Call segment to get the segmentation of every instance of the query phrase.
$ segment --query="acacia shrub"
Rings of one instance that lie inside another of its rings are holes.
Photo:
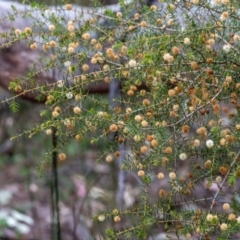
[[[135,172],[142,183],[141,199],[138,205],[125,209],[114,209],[96,216],[94,220],[102,222],[110,219],[117,223],[121,222],[122,227],[119,231],[108,230],[107,234],[109,239],[129,239],[136,238],[143,239],[150,235],[152,227],[163,225],[167,233],[174,232],[178,237],[183,236],[187,239],[210,239],[212,235],[218,239],[228,239],[240,230],[239,204],[231,198],[223,198],[225,188],[230,187],[238,192],[237,181],[240,175],[239,156],[240,119],[238,110],[240,85],[238,78],[239,74],[239,13],[230,0],[216,0],[211,2],[200,0],[190,1],[161,1],[155,5],[136,8],[135,2],[127,4],[121,1],[121,11],[115,12],[109,9],[102,13],[94,12],[88,20],[81,22],[81,18],[86,12],[77,10],[70,4],[51,10],[42,8],[42,19],[23,29],[13,29],[2,37],[7,40],[0,48],[8,47],[16,42],[26,42],[32,50],[44,49],[40,59],[42,67],[38,69],[33,67],[26,77],[13,79],[10,84],[9,89],[16,93],[15,97],[6,101],[10,102],[10,107],[14,110],[15,98],[30,92],[37,93],[39,99],[46,95],[46,110],[41,112],[42,123],[12,138],[24,135],[31,136],[42,133],[51,134],[51,128],[56,127],[59,141],[56,149],[49,149],[43,159],[43,165],[49,161],[52,151],[58,151],[60,160],[66,160],[68,156],[61,150],[64,144],[71,138],[81,141],[89,132],[96,133],[91,141],[92,145],[109,137],[111,133],[117,133],[114,141],[109,143],[100,159],[110,163],[119,157],[118,145],[127,145],[128,151],[122,170],[130,170]],[[100,101],[86,91],[90,84],[98,84],[101,80],[109,83],[114,79],[118,79],[122,86],[121,98],[116,98],[112,108],[104,98]],[[40,86],[33,80],[35,76],[52,69],[58,70],[61,76],[55,83]],[[199,185],[207,188],[216,187],[215,193],[198,197]],[[72,12],[71,19],[61,18],[63,12],[65,17]],[[187,166],[184,172],[181,167],[184,162]],[[127,226],[131,218],[135,224]],[[158,185],[158,192],[153,187],[154,183]],[[24,14],[16,10],[15,15]],[[193,203],[197,208],[188,207]],[[137,12],[132,12],[133,6]],[[167,182],[167,186],[160,183]],[[32,14],[30,10],[28,17]]]

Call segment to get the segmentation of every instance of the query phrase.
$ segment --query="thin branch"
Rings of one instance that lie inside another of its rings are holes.
[[[225,176],[220,186],[219,187],[218,191],[216,193],[213,198],[212,203],[210,207],[210,211],[212,210],[215,203],[215,201],[217,197],[222,189],[224,184],[227,179],[230,172],[231,172],[232,168],[236,162],[238,158],[240,155],[240,151],[239,151],[233,160],[228,170],[228,171]]]

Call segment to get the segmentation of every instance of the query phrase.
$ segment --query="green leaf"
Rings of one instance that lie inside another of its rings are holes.
[[[46,110],[42,110],[40,113],[40,115],[42,118],[45,114],[46,116],[47,111]]]
[[[20,106],[15,100],[15,99],[11,101],[9,105],[11,111],[15,113],[19,111]]]
[[[111,17],[115,17],[116,15],[112,10],[108,9],[105,10],[105,15]]]
[[[229,176],[228,182],[230,186],[233,186],[235,184],[236,180],[235,176],[231,175],[233,176]]]

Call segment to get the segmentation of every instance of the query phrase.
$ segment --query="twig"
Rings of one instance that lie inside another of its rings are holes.
[[[57,142],[56,129],[57,128],[53,127],[52,142],[53,148],[56,150],[52,152],[52,167],[51,186],[51,200],[52,220],[51,218],[52,224],[52,237],[51,235],[52,240],[61,240],[61,229],[60,220],[59,201],[59,192],[58,173],[57,154],[56,147],[57,149]]]
[[[220,186],[219,187],[218,191],[216,193],[213,198],[212,203],[210,207],[210,211],[211,211],[215,203],[215,201],[223,186],[228,177],[229,174],[233,166],[237,160],[240,155],[240,151],[239,151],[236,156],[233,160],[229,168],[227,173],[224,178]]]

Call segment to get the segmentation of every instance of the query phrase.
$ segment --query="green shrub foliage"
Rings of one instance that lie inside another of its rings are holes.
[[[15,18],[30,18],[29,26],[12,29],[1,34],[1,48],[8,48],[14,44],[25,43],[34,51],[40,54],[25,76],[12,79],[9,88],[15,95],[7,101],[14,112],[19,108],[16,98],[30,93],[35,95],[37,100],[45,101],[46,109],[40,113],[43,123],[25,131],[12,139],[25,135],[32,137],[36,134],[51,134],[51,128],[55,126],[59,140],[57,149],[49,149],[42,161],[42,170],[49,161],[52,151],[58,151],[60,161],[69,158],[62,150],[63,146],[71,139],[82,140],[85,136],[91,135],[91,145],[103,140],[109,143],[99,159],[110,163],[119,157],[119,145],[126,145],[127,153],[121,170],[134,172],[142,185],[139,202],[134,206],[123,209],[113,209],[94,217],[95,222],[113,221],[120,224],[120,230],[107,230],[108,239],[146,239],[153,229],[160,226],[164,227],[165,231],[187,239],[210,239],[212,235],[220,239],[229,239],[240,230],[239,202],[232,197],[237,194],[238,186],[240,152],[239,148],[240,128],[239,103],[240,83],[239,79],[240,69],[239,57],[240,53],[240,14],[234,3],[229,0],[204,1],[206,0],[174,1],[161,1],[149,7],[139,5],[135,2],[127,4],[121,1],[121,8],[117,12],[110,9],[92,10],[78,8],[69,4],[62,7],[48,8],[37,6],[22,11],[14,9],[0,21],[15,21]],[[98,87],[102,82],[109,83],[116,80],[121,83],[121,95],[110,104],[107,98],[98,98],[88,92],[91,87]],[[35,77],[43,78],[47,74],[57,81],[40,85]],[[231,197],[226,198],[226,191],[230,191]],[[116,137],[111,142],[110,139],[114,133]],[[216,189],[209,193],[207,189]]]

